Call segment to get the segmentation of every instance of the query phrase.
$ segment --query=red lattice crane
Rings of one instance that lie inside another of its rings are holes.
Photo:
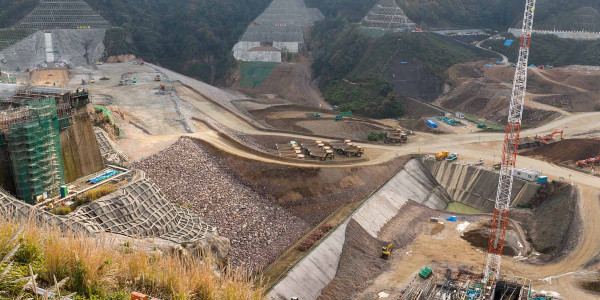
[[[527,0],[524,15],[519,55],[514,78],[505,138],[503,146],[503,150],[499,180],[494,212],[492,222],[490,238],[485,271],[485,280],[498,280],[500,273],[501,261],[508,218],[513,180],[513,174],[515,165],[523,111],[527,80],[527,69],[536,0]]]

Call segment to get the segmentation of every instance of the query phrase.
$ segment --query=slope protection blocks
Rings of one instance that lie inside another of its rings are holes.
[[[403,11],[397,4],[395,0],[379,0],[363,19],[361,23],[364,27],[384,29],[385,30],[411,30],[415,28],[415,24],[407,17]]]
[[[40,3],[25,17],[14,26],[15,28],[44,30],[55,29],[84,29],[107,28],[111,26],[108,22],[94,10],[84,0],[40,0]]]

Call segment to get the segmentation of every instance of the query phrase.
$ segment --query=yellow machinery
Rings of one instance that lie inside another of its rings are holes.
[[[442,160],[448,157],[451,154],[447,151],[443,151],[439,153],[437,153],[435,154],[435,158],[438,160]]]
[[[381,259],[382,258],[387,260],[391,254],[392,248],[393,248],[393,244],[391,242],[389,245],[382,247]]]

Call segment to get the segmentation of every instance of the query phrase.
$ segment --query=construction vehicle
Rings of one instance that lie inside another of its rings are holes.
[[[384,138],[384,142],[385,144],[398,143],[406,143],[408,140],[408,132],[404,130],[397,130],[394,132],[386,132],[386,136]]]
[[[322,118],[322,115],[321,114],[317,112],[317,113],[314,114],[314,117],[317,118]]]
[[[132,78],[132,83],[135,83],[133,84],[137,83],[137,78],[135,77]]]
[[[330,145],[332,149],[340,155],[344,155],[350,157],[354,156],[359,157],[361,157],[364,153],[364,149],[360,146],[359,146],[352,144],[350,140],[346,140],[342,142],[331,142]]]
[[[563,135],[564,131],[560,130],[562,131],[556,131],[550,134],[549,134],[542,136],[536,135],[535,138],[542,140],[541,143],[545,145],[549,143],[547,142],[553,139],[555,135],[560,133],[561,137],[561,141],[563,139]]]
[[[430,266],[426,266],[420,270],[418,274],[419,277],[423,279],[427,279],[428,278],[432,275],[433,271],[431,267]]]
[[[449,152],[444,150],[444,151],[435,154],[435,158],[438,160],[442,160],[447,158],[450,154]]]
[[[390,256],[393,248],[393,244],[392,243],[388,244],[390,245],[384,246],[382,248],[381,258],[388,260]]]
[[[334,120],[342,120],[344,116],[349,116],[350,120],[351,119],[353,114],[350,110],[349,112],[346,112],[342,113],[339,115],[334,116]]]
[[[512,177],[515,169],[521,125],[524,108],[527,82],[527,70],[533,27],[533,22],[536,0],[527,0],[522,24],[519,53],[514,76],[507,121],[505,138],[502,147],[502,153],[501,168],[499,172],[498,185],[491,225],[484,275],[484,281],[486,288],[500,279],[501,264],[504,244],[509,215],[513,185]]]
[[[501,168],[501,163],[498,163],[493,166],[495,170],[500,170]]]
[[[479,129],[483,129],[487,128],[487,125],[485,124],[477,124],[477,128]]]
[[[458,154],[456,153],[452,153],[454,154],[451,154],[445,159],[450,162],[457,160],[458,156]]]
[[[161,81],[161,75],[156,75],[154,79],[154,81]]]
[[[580,168],[589,167],[589,164],[584,160],[580,160],[575,163],[575,166]]]
[[[160,84],[159,85],[159,90],[161,91],[165,91],[166,90],[164,85],[162,83]]]
[[[119,83],[120,86],[123,86],[125,84],[124,81],[125,80],[120,80]]]
[[[90,79],[90,84],[94,84],[95,82],[95,80],[94,79]]]

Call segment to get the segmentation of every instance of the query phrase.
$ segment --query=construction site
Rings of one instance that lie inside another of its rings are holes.
[[[415,101],[404,119],[373,119],[329,105],[322,96],[311,73],[304,33],[324,15],[301,0],[276,0],[250,24],[231,53],[239,62],[240,80],[228,87],[213,86],[138,58],[118,63],[102,62],[104,30],[111,25],[84,1],[43,1],[13,28],[0,31],[1,86],[0,92],[0,211],[3,217],[30,218],[101,239],[139,243],[143,248],[202,256],[209,251],[225,266],[245,269],[258,277],[266,299],[595,299],[599,292],[583,288],[584,284],[598,282],[600,274],[600,112],[593,111],[600,71],[560,68],[548,70],[526,68],[535,0],[526,1],[523,46],[516,67],[485,67],[486,61],[453,65],[447,72],[452,89],[427,93],[430,102]],[[379,1],[360,22],[363,27],[420,34],[395,1]],[[281,63],[285,52],[294,53],[293,63]],[[14,30],[28,30],[17,38]]]

